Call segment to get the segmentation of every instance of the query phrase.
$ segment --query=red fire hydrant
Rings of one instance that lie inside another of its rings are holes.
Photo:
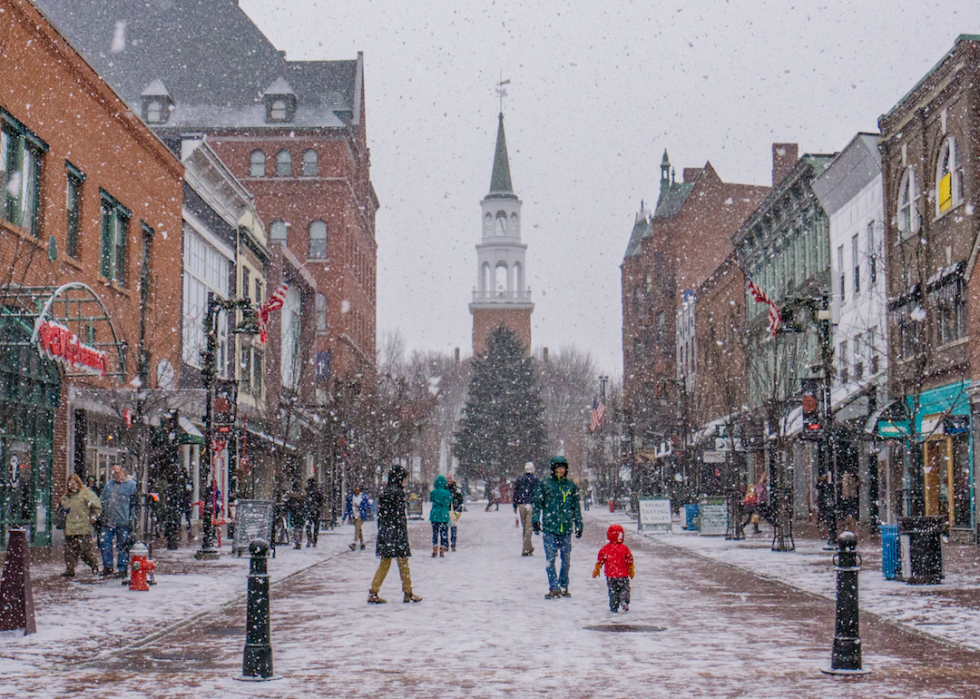
[[[137,591],[149,591],[149,587],[147,583],[147,577],[155,568],[155,563],[148,559],[149,552],[146,546],[141,543],[137,543],[130,549],[130,564],[131,576],[129,589]]]
[[[609,512],[615,512],[615,500],[612,499],[608,501]]]

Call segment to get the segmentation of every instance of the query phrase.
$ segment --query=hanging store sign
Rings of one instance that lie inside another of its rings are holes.
[[[35,334],[38,350],[43,357],[56,361],[70,370],[105,378],[108,368],[108,354],[82,342],[69,328],[54,321],[38,318],[35,327]]]

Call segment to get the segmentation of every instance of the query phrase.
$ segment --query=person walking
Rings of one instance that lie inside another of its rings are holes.
[[[519,514],[520,521],[523,528],[523,543],[522,556],[532,556],[534,551],[532,534],[533,530],[532,523],[533,505],[538,486],[539,480],[534,474],[535,468],[533,462],[526,462],[524,469],[524,474],[517,479],[514,486],[513,505],[515,513]]]
[[[457,544],[457,534],[458,522],[463,511],[464,503],[464,497],[462,492],[458,485],[455,481],[452,473],[447,473],[446,477],[447,481],[447,486],[452,497],[450,512],[449,514],[450,518],[449,523],[451,551],[455,552]]]
[[[431,506],[429,519],[432,528],[433,550],[432,557],[443,557],[449,546],[449,537],[448,532],[452,502],[452,496],[447,486],[447,479],[442,475],[438,475],[434,482],[434,488],[430,493]]]
[[[379,596],[380,589],[389,570],[392,558],[397,559],[405,603],[415,603],[423,600],[413,592],[408,559],[411,555],[407,529],[406,502],[404,489],[408,479],[408,474],[402,466],[395,464],[389,471],[387,484],[378,501],[378,532],[376,546],[376,554],[381,560],[372,582],[367,602],[371,604],[382,604],[387,602]]]
[[[608,543],[600,549],[596,565],[593,571],[593,578],[597,578],[604,565],[609,597],[610,611],[617,614],[620,608],[627,613],[631,599],[630,581],[635,575],[633,554],[624,543],[624,531],[622,525],[614,524],[609,527],[607,531]]]
[[[307,547],[316,547],[317,543],[324,498],[322,493],[317,485],[314,477],[310,477],[307,482],[306,489],[306,525]]]
[[[95,575],[100,574],[99,561],[92,550],[93,525],[97,521],[102,509],[100,498],[90,489],[83,485],[79,476],[74,473],[68,478],[67,493],[61,498],[60,507],[65,513],[65,557],[66,569],[62,577],[71,578],[75,577],[75,569],[79,558],[90,567]]]
[[[294,549],[302,549],[303,532],[306,519],[306,504],[304,495],[296,491],[291,491],[284,497],[286,509],[292,529],[293,545]]]
[[[743,531],[751,522],[754,526],[754,533],[760,533],[759,524],[760,518],[757,511],[758,505],[758,498],[755,485],[749,485],[743,501],[743,510],[746,516],[745,522],[742,525]]]
[[[113,543],[116,547],[116,577],[125,578],[128,566],[128,546],[131,528],[131,520],[133,499],[137,492],[137,485],[134,479],[128,477],[124,468],[118,464],[114,464],[111,469],[111,477],[102,490],[101,502],[103,502],[101,550],[104,577],[113,576]]]
[[[359,542],[361,551],[365,549],[365,545],[363,533],[363,521],[368,518],[370,511],[370,501],[366,494],[362,492],[362,487],[359,485],[354,487],[353,492],[348,494],[347,502],[345,511],[343,515],[343,519],[349,519],[354,526],[354,540],[349,546],[352,551],[356,550]]]
[[[568,590],[571,550],[571,537],[574,530],[576,538],[581,538],[583,526],[578,487],[567,477],[568,463],[564,456],[555,456],[550,461],[551,477],[540,481],[536,493],[532,514],[534,534],[543,534],[549,590],[544,599],[554,599],[571,596]],[[561,571],[556,574],[556,557],[561,554]]]

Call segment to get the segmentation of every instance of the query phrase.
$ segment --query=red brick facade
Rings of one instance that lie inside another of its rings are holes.
[[[135,377],[140,336],[140,289],[144,225],[153,231],[149,260],[150,279],[145,341],[151,369],[164,359],[179,367],[181,310],[171,293],[181,285],[181,211],[183,166],[27,0],[0,0],[4,20],[0,32],[0,109],[4,111],[5,128],[18,123],[48,147],[41,159],[37,235],[0,219],[0,261],[5,295],[15,286],[52,287],[75,281],[89,285],[104,303],[119,340],[127,344],[126,382]],[[100,276],[101,191],[131,211],[126,240],[125,284],[114,283]],[[52,483],[56,499],[64,491],[68,465],[66,425],[69,387],[120,388],[120,381],[65,377],[62,370],[61,403],[55,415]],[[66,197],[68,162],[85,176],[81,189],[77,259],[66,253],[67,222]],[[57,249],[57,261],[49,260],[49,250]],[[150,370],[151,386],[155,387],[155,371]]]
[[[528,353],[531,353],[531,309],[495,308],[479,308],[472,309],[473,321],[473,348],[474,356],[485,352],[487,339],[492,331],[502,325],[513,331]]]

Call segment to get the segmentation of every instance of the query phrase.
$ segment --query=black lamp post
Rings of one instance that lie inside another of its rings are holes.
[[[205,444],[202,454],[199,476],[199,485],[206,488],[211,476],[212,450],[214,435],[214,391],[217,373],[217,324],[219,313],[223,311],[234,313],[240,310],[244,313],[242,321],[235,329],[233,334],[259,334],[256,313],[249,299],[223,299],[209,291],[204,326],[206,338],[206,346],[203,359],[202,375],[206,396],[205,429]],[[213,501],[206,513],[206,507],[202,505],[202,537],[201,548],[194,554],[197,560],[216,560],[220,555],[214,544],[215,536],[212,518],[214,505]],[[202,502],[207,503],[207,498],[202,491]]]

